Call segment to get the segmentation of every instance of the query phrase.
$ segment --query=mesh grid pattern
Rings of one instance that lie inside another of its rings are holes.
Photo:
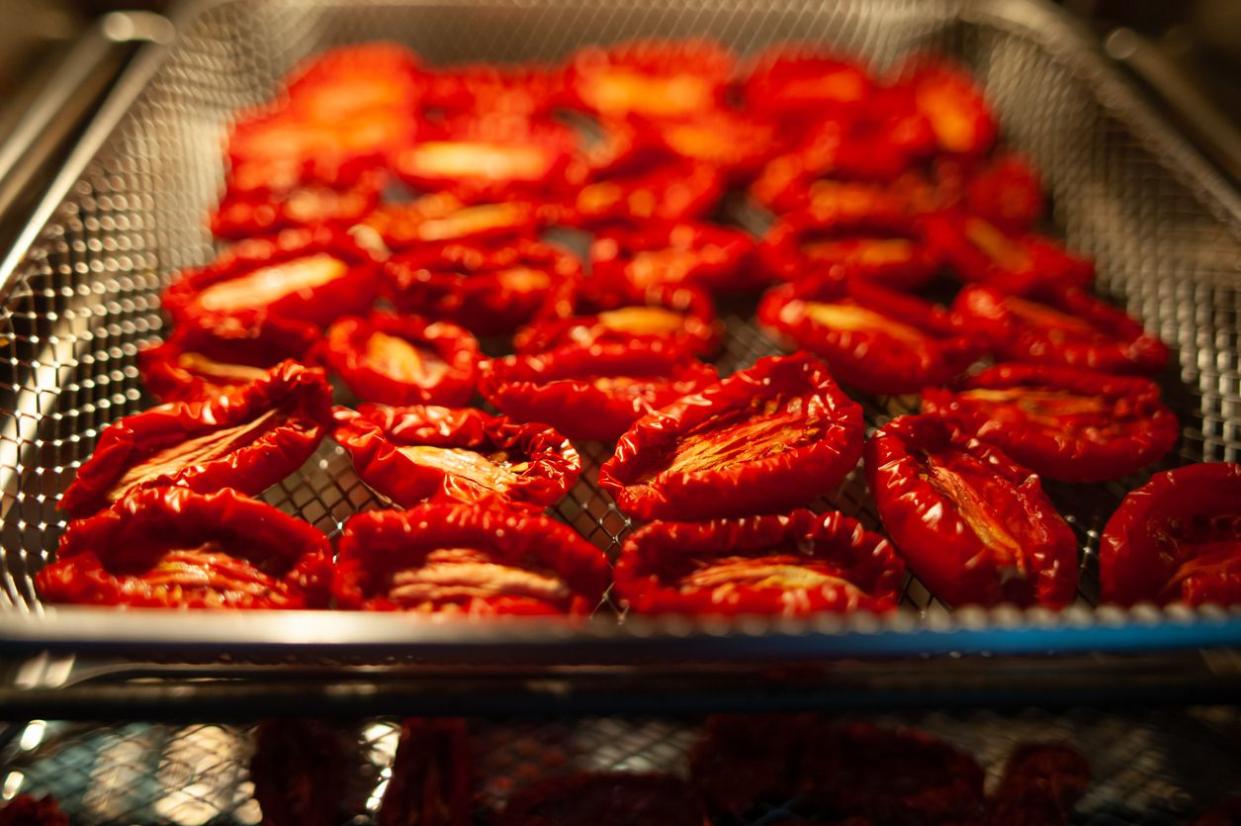
[[[214,249],[203,220],[222,183],[221,137],[233,110],[266,99],[280,76],[303,57],[330,46],[382,37],[409,44],[433,64],[477,60],[557,59],[582,44],[651,36],[711,35],[744,54],[781,40],[821,40],[883,68],[918,50],[942,51],[964,62],[981,79],[1003,122],[1008,142],[1032,156],[1042,170],[1054,205],[1054,222],[1072,246],[1098,258],[1099,288],[1157,330],[1177,352],[1164,386],[1185,427],[1179,460],[1237,460],[1238,454],[1241,210],[1159,124],[1129,110],[1124,89],[1081,54],[1045,10],[1019,2],[865,2],[752,4],[738,0],[700,0],[674,5],[628,0],[602,7],[559,0],[492,0],[329,3],[312,0],[210,3],[190,21],[174,49],[29,252],[0,317],[0,410],[6,417],[0,432],[0,608],[40,611],[30,576],[47,560],[65,523],[53,503],[108,421],[145,408],[134,360],[138,348],[161,335],[157,293],[179,268],[208,261]],[[266,499],[334,534],[351,513],[377,505],[338,446],[326,443],[302,470],[265,494]],[[628,523],[593,481],[607,448],[585,445],[583,482],[558,506],[559,516],[613,554]],[[1083,601],[1094,599],[1093,547],[1104,520],[1133,481],[1089,488],[1049,485],[1049,491],[1082,538]],[[741,316],[730,316],[723,370],[730,370],[776,350],[771,342]],[[877,526],[856,471],[830,503]],[[911,409],[916,400],[906,397],[867,401],[870,425]],[[907,601],[921,611],[933,606],[923,588],[911,582]],[[758,218],[736,203],[731,217],[752,228]]]
[[[247,770],[254,743],[252,724],[128,724],[113,726],[36,721],[13,728],[0,758],[0,794],[6,799],[18,793],[54,794],[76,824],[258,824],[261,815]],[[898,714],[864,717],[887,728],[911,725],[937,735],[974,755],[987,771],[989,785],[998,782],[1005,759],[1016,742],[1069,742],[1081,751],[1091,764],[1092,782],[1073,823],[1099,826],[1180,824],[1233,788],[1241,767],[1234,745],[1240,719],[1235,709],[1195,708],[1186,710],[1127,714],[1091,711],[998,713],[990,712]],[[687,773],[687,757],[699,734],[697,721],[644,718],[589,717],[576,720],[472,720],[470,725],[477,806],[496,807],[516,790],[542,777],[585,770]],[[343,742],[350,744],[349,772],[340,789],[343,812],[357,815],[349,823],[369,823],[383,795],[399,736],[399,722],[386,718],[339,724]],[[754,819],[755,824],[774,823],[790,813],[812,815],[793,800]]]

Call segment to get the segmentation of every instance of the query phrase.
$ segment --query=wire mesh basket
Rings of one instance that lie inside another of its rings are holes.
[[[157,623],[131,613],[43,606],[31,576],[47,561],[66,522],[55,501],[110,420],[147,407],[136,367],[135,353],[163,332],[157,294],[179,268],[204,262],[215,252],[204,218],[223,184],[221,140],[232,112],[268,98],[280,77],[301,58],[332,46],[373,39],[405,42],[431,63],[560,59],[580,45],[646,37],[709,36],[745,54],[780,41],[820,41],[885,69],[911,53],[936,50],[958,59],[975,73],[1000,116],[1007,142],[1034,157],[1054,204],[1054,222],[1073,248],[1096,257],[1100,290],[1128,308],[1175,349],[1175,366],[1163,378],[1165,394],[1184,422],[1178,461],[1236,460],[1241,445],[1238,346],[1241,333],[1241,199],[1139,101],[1068,18],[1053,8],[1024,0],[848,0],[844,2],[700,0],[677,4],[624,0],[603,6],[558,0],[363,0],[356,2],[209,0],[181,10],[175,45],[148,47],[116,89],[48,197],[45,225],[34,224],[5,279],[0,368],[0,637],[12,646],[106,646],[178,656],[193,648],[235,653],[242,647],[290,651],[298,646],[432,656],[483,644],[507,658],[541,646],[567,654],[566,640],[583,641],[575,656],[606,651],[614,642],[643,657],[670,640],[677,656],[730,657],[742,652],[736,641],[750,639],[749,654],[863,655],[963,651],[1131,650],[1241,643],[1241,613],[1216,610],[1096,609],[1095,543],[1104,522],[1134,480],[1098,486],[1048,486],[1081,541],[1083,577],[1078,605],[1058,615],[1002,609],[948,612],[911,580],[902,611],[891,617],[728,623],[711,620],[646,621],[622,616],[609,601],[585,628],[542,623],[447,627],[400,617],[303,615],[299,617],[161,616]],[[358,479],[343,449],[328,442],[297,472],[264,497],[335,535],[350,514],[382,504]],[[555,511],[613,556],[630,524],[594,480],[609,447],[583,444],[584,478]],[[722,369],[729,370],[777,350],[743,313],[731,312]],[[878,526],[859,472],[827,503]],[[865,399],[869,425],[914,408],[915,397]],[[734,202],[726,217],[753,227],[754,211]],[[753,642],[777,637],[785,643],[768,647]]]

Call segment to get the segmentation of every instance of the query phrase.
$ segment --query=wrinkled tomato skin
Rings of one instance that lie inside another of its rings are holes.
[[[932,416],[902,416],[886,424],[867,442],[865,466],[868,482],[884,527],[912,571],[936,596],[955,606],[966,604],[992,605],[1004,601],[1061,608],[1075,597],[1078,573],[1076,537],[1044,493],[1038,476],[1014,463],[998,449],[962,434],[955,423]]]
[[[968,210],[1011,232],[1021,233],[1030,231],[1043,216],[1045,205],[1041,182],[1036,171],[1027,159],[1012,153],[999,155],[986,166],[970,175],[966,188],[965,200]]]
[[[501,416],[493,416],[479,410],[426,406],[392,407],[365,404],[357,412],[339,409],[333,438],[350,453],[357,473],[367,484],[400,506],[412,507],[424,501],[499,502],[539,509],[553,504],[567,493],[580,476],[581,462],[577,452],[563,435],[542,424],[519,424]],[[413,446],[521,455],[526,466],[503,490],[493,490],[451,472],[414,461],[403,454],[402,449]]]
[[[403,723],[392,771],[376,820],[377,826],[468,826],[472,821],[472,766],[466,722],[459,718],[431,719],[407,718]]]
[[[759,275],[754,258],[755,244],[749,234],[738,230],[695,221],[650,226],[634,230],[615,228],[597,233],[590,249],[592,275],[617,289],[639,290],[661,286],[687,286],[712,291],[745,290],[761,286],[764,280]],[[655,256],[676,256],[672,261],[661,261]],[[653,258],[656,263],[648,265],[648,260]]]
[[[254,799],[260,804],[263,826],[333,826],[341,821],[339,792],[335,785],[348,769],[346,749],[338,733],[329,725],[314,719],[278,718],[264,721],[256,728],[255,749],[250,764],[250,777],[254,785]]]
[[[999,786],[988,801],[984,826],[1066,826],[1070,823],[1075,805],[1085,793],[1090,781],[1090,767],[1084,757],[1072,747],[1062,744],[1018,744],[1009,757]]]
[[[964,69],[942,59],[920,58],[912,61],[905,67],[900,85],[901,93],[911,96],[914,109],[929,121],[940,151],[950,154],[976,156],[986,153],[994,143],[998,134],[998,125],[985,100],[982,92]]]
[[[457,243],[494,245],[519,240],[534,240],[546,217],[546,209],[528,201],[508,200],[497,203],[468,203],[447,192],[439,192],[421,196],[413,201],[382,204],[367,215],[360,225],[364,230],[377,236],[383,249],[397,253],[429,245]]]
[[[655,119],[678,119],[708,112],[720,107],[734,69],[734,57],[719,45],[707,40],[686,40],[678,41],[647,40],[623,43],[608,49],[589,47],[579,50],[570,60],[566,82],[566,104],[606,117],[623,117],[632,115]],[[621,87],[631,79],[646,85],[645,93],[626,95]]]
[[[1102,601],[1130,605],[1141,602],[1232,605],[1241,602],[1241,465],[1220,462],[1193,464],[1154,475],[1148,483],[1128,494],[1108,522],[1101,537],[1099,556]]]
[[[958,381],[952,388],[928,387],[923,391],[922,411],[957,419],[970,432],[1046,478],[1079,483],[1101,482],[1120,479],[1158,461],[1174,447],[1180,436],[1180,424],[1175,414],[1162,403],[1159,385],[1144,378],[1113,375],[1078,369],[1004,363]],[[1010,394],[1013,400],[990,402],[978,393]]]
[[[379,204],[384,181],[383,175],[373,170],[358,173],[338,172],[334,175],[318,176],[310,172],[304,172],[283,186],[248,191],[231,182],[209,220],[214,237],[236,241],[273,234],[286,229],[322,225],[346,229],[359,221]]]
[[[614,574],[616,591],[633,612],[641,614],[674,613],[736,615],[752,614],[805,615],[821,612],[885,611],[895,609],[905,570],[885,538],[866,530],[855,520],[837,512],[815,514],[805,509],[783,514],[694,523],[654,522],[627,536]],[[767,585],[745,582],[745,576],[761,576],[764,570],[817,564],[833,570],[832,579],[816,585]],[[713,560],[730,567],[741,559],[740,583],[735,578],[712,587],[692,584],[692,575],[681,577],[674,571],[686,565],[707,565]]]
[[[600,469],[599,485],[614,497],[623,512],[640,519],[698,520],[759,513],[776,513],[801,506],[832,490],[858,462],[863,434],[861,410],[834,382],[826,365],[810,355],[768,357],[712,386],[642,419],[621,437],[614,453]],[[768,440],[755,439],[767,429]],[[671,469],[678,460],[684,469]],[[712,435],[712,425],[723,429]]]
[[[544,780],[522,790],[510,798],[499,820],[500,826],[626,826],[630,824],[659,824],[663,826],[702,826],[703,818],[698,803],[685,782],[671,775],[606,772],[577,774]]]
[[[571,226],[590,229],[615,225],[634,226],[702,220],[712,212],[724,194],[724,179],[719,170],[709,164],[678,159],[658,164],[592,178],[580,187],[566,205],[561,222]]]
[[[1007,230],[979,217],[949,210],[920,217],[919,223],[928,245],[934,253],[960,281],[988,286],[1013,295],[1033,295],[1048,290],[1077,288],[1088,289],[1096,279],[1093,260],[1073,254],[1052,238],[1029,231]]]

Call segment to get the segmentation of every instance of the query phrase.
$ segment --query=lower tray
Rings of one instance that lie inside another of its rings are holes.
[[[261,816],[247,771],[253,736],[253,724],[71,724],[38,720],[10,728],[0,759],[5,799],[19,793],[55,795],[74,824],[258,824]],[[1182,824],[1235,788],[1241,773],[1241,755],[1235,747],[1241,730],[1241,711],[1199,707],[1172,712],[1097,713],[1093,711],[893,715],[864,718],[883,726],[913,725],[943,738],[974,755],[987,770],[989,783],[994,783],[1013,744],[1024,741],[1065,741],[1079,749],[1090,761],[1093,781],[1072,822],[1102,826]],[[476,779],[475,796],[479,808],[495,805],[535,778],[581,770],[662,771],[685,774],[687,753],[698,735],[699,719],[606,717],[560,720],[470,720]],[[357,742],[355,765],[342,787],[343,823],[371,824],[389,775],[400,725],[390,718],[338,724],[347,740]],[[774,823],[790,812],[809,815],[793,800],[750,822],[758,824]]]

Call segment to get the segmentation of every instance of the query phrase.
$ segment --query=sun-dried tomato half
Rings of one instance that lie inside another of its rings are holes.
[[[709,164],[720,170],[730,180],[745,180],[757,172],[778,146],[777,139],[778,133],[774,125],[732,110],[717,109],[701,113],[690,118],[671,121],[650,121],[643,125],[652,133],[651,141],[669,152],[691,161]]]
[[[968,211],[1009,232],[1018,233],[1027,232],[1042,218],[1044,207],[1043,189],[1038,174],[1028,160],[1014,153],[1005,153],[997,156],[986,165],[969,176],[965,196]]]
[[[676,400],[715,384],[718,378],[714,368],[696,361],[683,351],[653,342],[630,341],[622,343],[567,346],[539,355],[516,355],[494,360],[484,366],[479,389],[488,402],[519,421],[547,422],[573,439],[592,441],[613,441],[639,418]]]
[[[73,521],[60,540],[56,560],[39,571],[34,580],[42,598],[49,602],[140,607],[244,609],[288,609],[327,608],[333,557],[328,539],[317,529],[266,504],[227,489],[204,495],[182,487],[138,490],[95,516]]]
[[[494,499],[541,508],[553,504],[566,494],[579,477],[581,466],[579,455],[566,438],[544,424],[519,424],[478,410],[428,406],[392,407],[365,404],[357,411],[339,410],[334,437],[351,454],[357,474],[374,489],[400,506],[411,507],[426,500],[474,502]]]
[[[686,782],[672,775],[617,772],[580,773],[551,778],[532,784],[510,797],[499,820],[500,826],[629,826],[639,824],[658,824],[662,826],[703,826],[703,816],[698,802]]]
[[[598,233],[590,248],[591,267],[594,277],[618,288],[628,287],[640,290],[662,285],[673,286],[687,285],[709,290],[731,290],[753,288],[761,283],[754,259],[755,244],[751,236],[744,231],[705,223],[683,222],[681,223],[648,225],[637,229],[616,228]]]
[[[373,110],[405,112],[412,116],[421,98],[423,83],[418,57],[408,49],[395,43],[376,42],[337,48],[318,54],[294,69],[285,85],[287,108],[302,117],[333,124]]]
[[[1008,293],[1022,295],[1057,286],[1089,287],[1095,276],[1093,261],[1073,255],[1052,239],[1034,233],[1012,234],[977,216],[948,212],[924,217],[921,222],[930,245],[942,255],[951,270],[960,280],[994,287]]]
[[[24,794],[19,794],[9,801],[0,811],[0,826],[69,826],[69,818],[64,815],[55,799],[50,795],[39,798]]]
[[[1169,355],[1168,348],[1157,336],[1146,333],[1139,321],[1083,290],[1070,288],[1044,292],[1033,298],[1012,296],[988,287],[970,286],[959,292],[953,307],[1003,358],[1021,362],[1082,368],[1114,373],[1156,373],[1166,365]]]
[[[497,242],[521,238],[535,238],[541,222],[539,210],[532,202],[510,201],[495,203],[467,204],[449,193],[434,193],[409,202],[384,204],[366,216],[361,225],[377,234],[388,248],[398,251],[430,244],[453,242]]]
[[[1016,464],[998,449],[960,432],[956,423],[934,416],[900,416],[879,429],[866,444],[866,474],[879,515],[889,536],[913,572],[935,596],[955,606],[970,603],[989,605],[1004,601],[1061,608],[1075,597],[1078,574],[1076,537],[1044,493],[1038,476]]]
[[[653,119],[679,119],[713,110],[721,105],[734,69],[734,58],[718,44],[704,40],[640,41],[623,44],[607,49],[589,47],[578,51],[569,64],[566,91],[571,103],[604,117],[622,117],[631,114]]]
[[[565,222],[590,227],[619,223],[630,224],[645,222],[678,222],[703,218],[711,212],[724,194],[723,178],[718,170],[710,164],[676,161],[644,167],[636,171],[608,175],[584,184],[570,200]]]
[[[1157,474],[1145,485],[1129,493],[1107,523],[1101,539],[1099,557],[1102,601],[1130,605],[1141,602],[1233,605],[1241,602],[1241,465],[1230,463],[1201,463]]]
[[[73,483],[64,491],[58,506],[76,518],[92,513],[136,490],[180,485],[203,493],[230,487],[245,493],[260,493],[298,468],[316,448],[331,420],[331,391],[321,371],[286,361],[251,383],[203,400],[167,403],[117,420],[104,430],[91,457],[82,464]]]
[[[367,311],[375,297],[377,282],[376,267],[369,254],[344,233],[325,227],[288,229],[272,237],[244,240],[221,253],[212,263],[200,268],[183,271],[162,295],[162,308],[179,324],[196,315],[230,315],[263,311],[270,316],[325,325],[340,316]]]
[[[948,153],[966,155],[983,155],[990,149],[997,137],[998,125],[981,91],[965,70],[942,60],[924,60],[916,62],[904,72],[905,76],[898,86],[899,94],[910,96],[914,109],[929,121],[940,150]]]
[[[1086,370],[1034,365],[1002,364],[966,378],[952,389],[928,388],[923,391],[923,411],[957,419],[978,438],[1001,448],[1007,455],[1045,477],[1071,482],[1100,482],[1122,478],[1162,458],[1176,444],[1181,430],[1176,415],[1162,403],[1159,385],[1144,378],[1109,375]]]
[[[615,570],[615,590],[632,611],[641,614],[773,614],[791,616],[823,612],[884,611],[896,608],[905,568],[885,538],[864,529],[856,520],[836,512],[817,514],[802,509],[792,513],[694,523],[654,522],[627,536]]]
[[[822,362],[807,354],[768,358],[637,422],[618,442],[615,453],[600,469],[599,482],[624,512],[641,519],[695,520],[781,511],[806,504],[832,490],[858,462],[863,438],[861,408],[841,391]]]
[[[471,761],[466,722],[458,718],[434,719],[409,718],[404,720],[391,774],[376,819],[377,826],[468,826],[472,822]]]
[[[428,322],[425,318],[375,311],[365,318],[351,317],[338,320],[329,329],[323,344],[323,357],[330,369],[342,378],[355,395],[365,401],[396,405],[428,403],[454,406],[467,404],[473,395],[480,353],[477,340],[467,330],[448,322]]]
[[[1090,780],[1090,766],[1077,750],[1063,744],[1036,744],[1026,743],[1016,746],[1007,760],[1001,782],[988,801],[984,821],[987,826],[1066,826],[1071,822],[1074,807],[1087,790]]]
[[[529,240],[520,240],[495,248],[463,243],[426,246],[396,255],[384,265],[383,271],[389,298],[402,311],[455,322],[480,336],[505,334],[530,321],[547,300],[549,293],[563,281],[580,276],[581,264],[570,253],[556,246]]]
[[[483,506],[433,504],[402,511],[372,511],[351,516],[342,533],[333,590],[338,606],[345,609],[471,615],[521,614],[586,615],[598,605],[610,579],[606,555],[564,524],[533,512]]]
[[[790,281],[835,273],[844,273],[898,289],[912,290],[922,286],[935,276],[940,266],[940,257],[923,236],[918,224],[906,216],[895,216],[881,212],[865,215],[828,214],[806,211],[782,216],[771,228],[758,248],[763,267],[773,278]]]
[[[427,76],[427,87],[422,100],[424,112],[431,116],[450,117],[464,115],[483,115],[520,116],[535,118],[547,116],[563,96],[564,78],[562,71],[534,65],[498,66],[484,63],[442,68]]]
[[[289,228],[322,225],[345,229],[358,222],[378,205],[384,180],[380,173],[370,170],[349,177],[339,176],[333,181],[322,181],[300,176],[286,186],[270,186],[257,191],[246,191],[230,185],[209,220],[212,232],[216,237],[237,240],[270,234]],[[252,170],[241,169],[243,179],[251,174]]]
[[[785,45],[768,50],[756,59],[743,86],[745,110],[784,120],[820,119],[825,114],[848,113],[863,105],[872,95],[874,83],[862,66],[832,54],[804,46]]]
[[[159,401],[187,401],[205,397],[263,378],[269,369],[287,359],[303,360],[321,337],[319,329],[311,323],[270,317],[262,312],[246,312],[228,316],[194,315],[176,327],[164,343],[139,350],[138,361],[145,389]]]
[[[254,752],[250,762],[250,778],[254,786],[254,799],[260,804],[263,826],[335,826],[343,820],[338,780],[350,769],[347,750],[342,738],[329,724],[314,719],[276,718],[262,721],[256,729]]]
[[[519,354],[537,354],[568,346],[615,345],[631,341],[654,342],[709,358],[720,348],[720,328],[710,296],[693,287],[660,285],[646,289],[600,289],[597,279],[566,280],[560,289],[555,290],[534,321],[520,330],[514,338],[514,347]]]
[[[815,353],[827,362],[835,376],[848,385],[872,394],[896,394],[917,392],[925,386],[942,383],[961,373],[985,353],[985,344],[969,333],[960,319],[942,307],[864,281],[837,277],[828,277],[775,287],[763,297],[758,309],[758,322],[788,339],[799,348]]]
[[[283,109],[264,109],[242,114],[232,125],[228,140],[228,155],[231,180],[253,180],[261,176],[266,169],[275,180],[286,180],[309,166],[318,171],[318,176],[331,176],[331,171],[348,167],[381,168],[389,154],[412,142],[417,134],[416,119],[408,113],[391,110],[373,109],[336,120],[315,121]]]

